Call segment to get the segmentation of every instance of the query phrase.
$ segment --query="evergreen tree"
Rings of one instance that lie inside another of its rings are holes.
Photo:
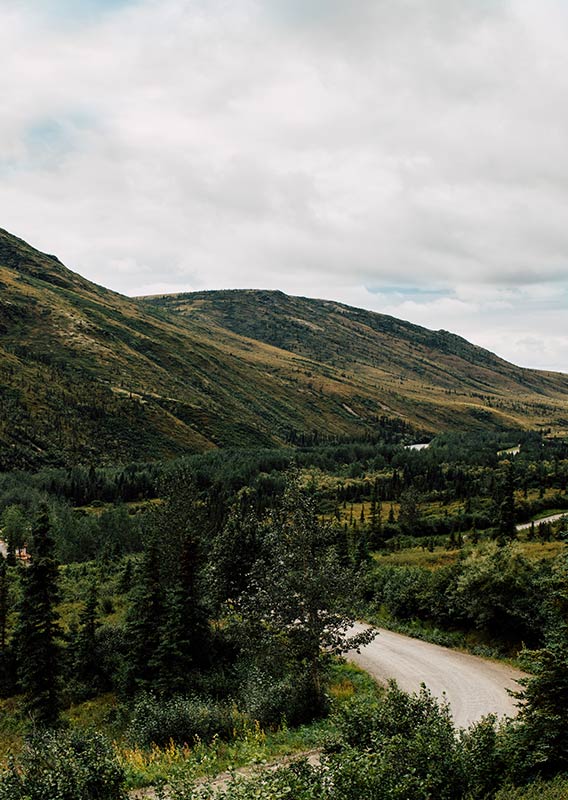
[[[100,673],[100,661],[98,655],[97,630],[99,626],[97,618],[98,600],[96,584],[92,582],[89,588],[84,606],[79,619],[79,626],[70,645],[71,661],[71,679],[77,686],[77,694],[81,700],[96,695],[100,689],[101,678]]]
[[[524,689],[515,696],[521,700],[519,716],[511,725],[509,736],[511,771],[514,779],[527,780],[539,776],[549,776],[568,771],[568,550],[560,555],[551,588],[551,595],[548,600],[551,620],[545,647],[535,651],[523,651],[522,655],[531,676],[521,680]]]
[[[420,523],[419,502],[419,495],[415,489],[409,488],[402,492],[400,498],[400,508],[398,520],[402,532],[406,534],[416,534]]]
[[[8,616],[10,603],[9,582],[9,578],[6,561],[7,560],[0,554],[0,697],[10,696],[15,690],[13,652],[8,643],[7,628]]]
[[[498,517],[497,540],[498,544],[503,545],[516,537],[514,487],[512,469],[510,464],[506,470],[503,482],[498,493]]]
[[[3,532],[7,547],[7,552],[8,564],[13,567],[16,563],[16,551],[23,547],[27,533],[27,525],[25,516],[20,506],[16,505],[10,505],[2,513],[1,521]]]
[[[161,594],[159,613],[161,617],[157,641],[149,665],[155,677],[154,684],[161,692],[169,694],[186,690],[193,675],[201,668],[208,665],[210,657],[210,633],[207,610],[204,598],[204,541],[212,536],[211,527],[215,527],[218,521],[211,508],[199,498],[192,473],[183,468],[170,475],[164,488],[164,503],[155,520],[153,536],[160,553],[160,578],[157,592]]]
[[[160,642],[160,632],[162,628],[164,611],[163,602],[163,588],[160,575],[161,556],[156,538],[151,537],[146,546],[134,578],[133,586],[129,596],[129,603],[126,622],[126,635],[128,651],[126,665],[125,688],[128,692],[150,688],[156,680],[156,659]]]
[[[227,520],[223,528],[213,541],[209,560],[210,564],[210,580],[212,598],[217,606],[231,598],[238,598],[246,588],[248,576],[258,556],[262,536],[261,525],[254,507],[254,493],[248,488],[240,491],[231,509]]]
[[[60,664],[59,660],[58,621],[55,608],[58,601],[58,566],[54,556],[54,545],[47,512],[42,511],[32,527],[31,558],[29,565],[22,573],[22,594],[18,610],[18,620],[16,634],[18,675],[20,686],[25,695],[25,710],[38,725],[53,726],[58,720],[60,702],[58,686]]]
[[[381,511],[381,501],[378,495],[377,481],[375,481],[372,491],[371,500],[370,519],[369,536],[371,549],[381,549],[384,545],[384,541]]]
[[[0,553],[0,652],[5,652],[7,641],[8,596],[8,575],[6,563],[6,559]]]
[[[186,691],[193,672],[207,664],[210,655],[209,628],[206,610],[202,602],[200,587],[198,544],[192,530],[188,529],[182,539],[178,557],[177,568],[167,592],[163,626],[155,659],[157,671],[157,688],[166,694]]]

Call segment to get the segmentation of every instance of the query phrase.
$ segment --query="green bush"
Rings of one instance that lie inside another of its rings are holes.
[[[147,746],[154,744],[164,746],[171,740],[180,744],[186,743],[191,744],[197,738],[203,741],[210,741],[216,735],[222,738],[230,738],[239,721],[237,714],[229,704],[203,698],[187,697],[180,696],[169,699],[160,699],[148,693],[140,696],[136,702],[128,730],[128,736],[136,745]]]
[[[338,720],[339,740],[339,752],[331,755],[329,761],[335,797],[345,800],[358,800],[362,797],[383,800],[427,800],[434,797],[438,800],[455,800],[465,795],[466,783],[462,745],[456,736],[448,707],[437,702],[424,686],[417,695],[408,695],[391,682],[381,701],[372,705],[355,702],[340,715]]]
[[[241,690],[241,703],[248,716],[259,723],[261,727],[266,728],[280,724],[284,721],[290,725],[302,724],[309,721],[312,716],[310,710],[313,704],[313,699],[310,694],[310,686],[308,676],[300,670],[286,674],[278,679],[254,667],[250,667]]]
[[[50,731],[35,736],[27,742],[18,761],[13,760],[0,777],[0,800],[80,800],[126,800],[126,795],[123,787],[124,773],[116,760],[110,744],[100,735],[63,731]]]

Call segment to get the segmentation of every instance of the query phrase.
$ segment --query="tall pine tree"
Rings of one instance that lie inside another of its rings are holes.
[[[158,690],[166,694],[187,691],[196,672],[209,665],[210,655],[210,631],[207,611],[203,596],[204,538],[210,538],[205,532],[214,516],[210,508],[199,499],[191,473],[182,469],[172,475],[166,488],[165,502],[157,521],[156,532],[161,542],[162,562],[165,590],[164,623],[162,627],[159,645],[155,657]]]
[[[56,610],[58,599],[58,567],[54,554],[54,541],[51,535],[50,524],[47,512],[42,510],[32,529],[31,558],[29,565],[22,573],[22,593],[19,605],[16,635],[18,676],[20,687],[25,696],[25,710],[35,723],[42,726],[52,726],[58,721],[60,700],[58,688],[59,670],[58,620]]]
[[[141,561],[135,574],[134,581],[129,597],[129,604],[126,623],[126,631],[128,650],[125,673],[125,690],[131,692],[142,689],[151,689],[157,677],[156,661],[164,615],[163,589],[160,573],[161,559],[157,541],[153,536],[147,543]]]

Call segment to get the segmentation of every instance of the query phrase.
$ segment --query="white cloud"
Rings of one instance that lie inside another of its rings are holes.
[[[352,302],[458,332],[522,363],[568,369],[568,346],[563,332],[567,298],[568,110],[564,101],[568,88],[568,5],[550,0],[476,0],[475,4],[440,0],[363,0],[352,4],[331,0],[170,0],[50,2],[7,0],[0,10],[2,125],[0,129],[0,224],[50,252],[90,278],[119,291],[134,292],[147,287],[205,288],[259,286]],[[434,288],[444,293],[434,299],[417,292],[396,297],[391,287]]]

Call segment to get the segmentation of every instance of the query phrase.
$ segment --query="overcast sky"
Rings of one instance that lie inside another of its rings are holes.
[[[169,0],[2,0],[0,7],[0,224],[94,281],[128,295],[224,288],[279,288],[289,293],[334,299],[458,333],[521,365],[568,371],[568,4],[564,0]]]

